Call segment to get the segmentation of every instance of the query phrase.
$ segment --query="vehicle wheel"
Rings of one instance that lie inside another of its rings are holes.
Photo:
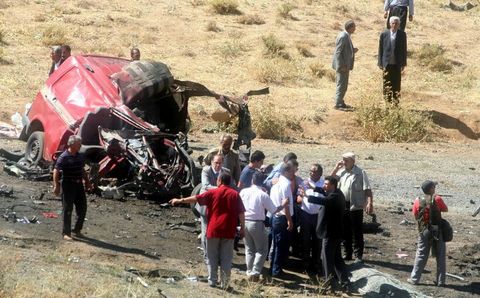
[[[195,186],[191,193],[191,197],[192,196],[200,194],[200,191],[202,186],[203,185],[199,184]],[[201,216],[199,212],[195,207],[196,203],[190,203],[190,207],[194,215],[198,218]]]
[[[38,131],[36,131],[31,134],[27,141],[25,152],[25,158],[30,162],[33,164],[37,164],[41,161],[43,157],[44,145],[44,132]]]

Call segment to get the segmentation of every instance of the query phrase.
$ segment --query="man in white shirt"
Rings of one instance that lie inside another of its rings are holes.
[[[320,205],[310,203],[307,199],[309,195],[313,195],[313,190],[317,188],[322,188],[324,183],[323,173],[323,169],[320,164],[316,163],[311,166],[309,175],[311,176],[308,179],[304,180],[303,184],[299,186],[299,190],[300,194],[297,198],[297,203],[301,204],[300,207],[300,231],[302,242],[302,257],[305,269],[313,272],[321,270],[320,257],[321,246],[319,240],[316,235],[317,218],[320,207]]]
[[[273,252],[272,250],[271,267],[270,269],[272,277],[281,277],[283,273],[282,267],[288,258],[289,240],[289,233],[293,228],[293,223],[292,218],[294,201],[291,186],[291,182],[294,178],[295,172],[295,168],[290,161],[282,166],[280,171],[281,175],[276,184],[274,184],[270,192],[270,197],[273,203],[276,207],[281,206],[284,200],[288,199],[289,203],[288,207],[277,213],[272,216]]]
[[[247,270],[246,271],[247,275],[251,281],[259,281],[260,276],[267,256],[268,250],[267,236],[264,223],[265,219],[265,209],[271,213],[274,214],[283,209],[289,203],[289,199],[284,199],[281,205],[277,207],[275,206],[266,192],[262,188],[264,177],[262,173],[257,171],[253,175],[252,182],[252,186],[244,189],[240,192],[240,196],[243,202],[245,209],[245,253]]]
[[[384,5],[384,16],[387,20],[387,29],[390,29],[390,17],[395,16],[400,17],[400,30],[405,31],[407,16],[408,11],[408,17],[410,22],[414,21],[413,20],[414,10],[414,0],[385,0]]]

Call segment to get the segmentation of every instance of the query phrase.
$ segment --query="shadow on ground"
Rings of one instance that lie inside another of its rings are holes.
[[[470,139],[474,140],[478,140],[480,137],[480,133],[475,132],[474,130],[465,123],[458,119],[444,113],[433,110],[423,112],[431,117],[433,122],[437,125],[443,128],[450,129],[454,129],[458,130],[461,134]]]
[[[76,238],[75,240],[86,244],[105,249],[111,250],[116,252],[123,253],[135,254],[147,257],[151,259],[160,259],[158,258],[160,257],[149,254],[143,250],[135,248],[130,248],[124,247],[109,243],[99,240],[87,237],[84,237],[80,238]]]

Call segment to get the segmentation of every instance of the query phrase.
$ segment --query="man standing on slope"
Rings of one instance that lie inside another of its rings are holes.
[[[350,20],[345,23],[345,30],[339,33],[336,40],[335,51],[333,57],[332,67],[336,72],[336,80],[335,109],[343,109],[348,108],[344,101],[344,97],[348,88],[349,72],[353,69],[355,54],[359,49],[354,48],[351,39],[351,34],[355,33],[356,26],[353,20]]]

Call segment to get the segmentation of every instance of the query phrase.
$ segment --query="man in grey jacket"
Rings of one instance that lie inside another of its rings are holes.
[[[335,105],[335,109],[343,109],[348,108],[344,101],[344,97],[346,93],[348,85],[349,73],[352,68],[353,70],[355,54],[359,49],[353,47],[350,35],[355,32],[356,26],[353,20],[350,20],[345,23],[345,30],[338,34],[336,41],[335,51],[333,57],[332,67],[336,72],[336,84]]]

